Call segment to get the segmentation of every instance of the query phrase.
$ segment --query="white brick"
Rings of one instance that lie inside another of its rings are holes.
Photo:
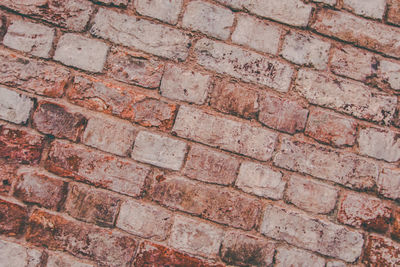
[[[54,59],[66,65],[76,67],[85,70],[93,72],[101,72],[105,63],[106,58],[108,50],[108,46],[104,43],[100,41],[84,37],[79,35],[66,33],[62,36],[59,41],[57,47],[54,57]]]
[[[229,37],[230,33],[230,27],[233,25],[234,17],[233,13],[228,9],[217,6],[206,2],[200,1],[191,1],[186,8],[182,22],[183,27],[188,28],[199,31],[210,36],[225,40]]]
[[[61,254],[62,253],[57,253],[51,252],[53,253],[50,253],[48,258],[46,267],[95,267],[95,265],[82,262],[77,259],[70,256]]]
[[[280,27],[267,22],[262,21],[249,16],[243,15],[239,15],[237,25],[232,35],[232,40],[233,42],[241,45],[245,45],[256,50],[272,54],[276,54],[279,47],[280,37],[283,31]]]
[[[379,66],[381,74],[383,81],[388,83],[392,89],[396,90],[400,90],[400,63],[396,63],[391,61],[383,60],[382,59]]]
[[[185,155],[187,148],[186,143],[181,141],[149,132],[141,131],[136,138],[134,148],[132,154],[132,158],[147,163],[164,168],[168,168],[174,170],[179,170],[182,166]]]
[[[395,200],[399,200],[400,198],[400,170],[399,168],[391,167],[386,167],[384,168],[383,168],[380,174],[377,182],[378,190],[379,193],[384,196]]]
[[[356,14],[372,18],[378,19],[382,19],[385,11],[386,1],[387,0],[343,0],[343,2],[344,8],[348,9]]]
[[[41,258],[42,253],[38,250],[34,249],[26,248],[18,244],[7,241],[0,240],[0,265],[5,267],[9,266],[16,267],[35,267],[40,266]]]
[[[24,95],[22,95],[14,91],[7,89],[3,87],[0,87],[0,119],[6,120],[14,123],[21,124],[26,123],[29,118],[32,109],[34,104],[32,99]]]
[[[397,139],[400,133],[372,128],[369,128],[360,130],[358,141],[359,145],[360,153],[366,155],[379,159],[382,159],[390,162],[394,162],[400,160],[400,140]]]
[[[241,165],[236,183],[237,187],[248,193],[252,193],[256,195],[268,198],[275,199],[282,199],[285,186],[286,182],[282,178],[282,174],[269,168],[269,167],[251,162],[245,162],[241,164]]]
[[[3,44],[11,48],[32,54],[32,55],[40,57],[48,58],[52,45],[54,37],[54,29],[43,25],[31,23],[25,21],[19,20],[13,22],[8,28],[7,33],[3,40]]]
[[[276,258],[275,262],[277,263],[273,266],[281,267],[285,267],[289,266],[294,267],[300,267],[304,266],[313,267],[325,267],[325,261],[323,258],[306,251],[299,249],[291,247],[279,247],[277,250]]]
[[[338,261],[329,261],[328,263],[327,261],[326,267],[347,267],[347,266],[344,262]]]
[[[322,3],[327,4],[333,6],[335,5],[337,0],[313,0],[313,2]]]
[[[138,13],[143,15],[152,17],[171,24],[176,24],[178,20],[178,17],[182,8],[183,0],[167,0],[169,1],[161,0],[135,0],[135,8]]]

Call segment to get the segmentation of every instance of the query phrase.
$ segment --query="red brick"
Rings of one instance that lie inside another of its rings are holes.
[[[366,249],[364,255],[363,262],[370,266],[400,266],[400,244],[397,243],[387,238],[376,235],[371,235],[368,240],[368,242],[366,245]]]
[[[307,251],[291,247],[292,248],[282,246],[282,247],[278,248],[276,256],[276,267],[299,266],[303,266],[324,267],[325,265],[325,261],[323,258],[313,254]]]
[[[81,258],[85,258],[96,261],[107,266],[129,266],[135,253],[137,245],[137,241],[125,234],[107,229],[101,228],[76,221],[68,220],[61,216],[52,214],[39,210],[35,210],[29,218],[28,226],[26,236],[26,240],[36,246],[45,246],[52,250],[59,250],[66,251],[73,255]]]
[[[388,230],[392,211],[390,207],[379,199],[371,197],[366,196],[361,194],[346,192],[341,202],[337,217],[338,221],[341,223],[357,227],[357,228],[361,227],[368,230],[372,230],[380,232],[384,232]]]
[[[10,202],[0,199],[0,234],[11,236],[19,236],[22,232],[25,226],[26,222],[28,218],[28,212],[26,208]]]
[[[69,108],[63,105],[58,104],[45,101],[41,101],[33,116],[33,124],[36,129],[45,134],[49,134],[54,136],[58,138],[65,138],[69,139],[73,141],[79,141],[88,120],[81,114],[73,111]]]
[[[0,194],[4,194],[7,195],[10,190],[14,180],[16,176],[16,171],[19,165],[10,163],[6,160],[0,158]]]
[[[388,0],[388,8],[387,17],[387,21],[393,24],[400,25],[400,2],[397,0]]]
[[[67,189],[67,184],[60,179],[54,176],[36,168],[26,167],[18,169],[18,175],[19,177],[14,187],[14,196],[20,199],[25,202],[37,204],[47,208],[57,210],[62,203],[65,197]]]
[[[393,219],[392,234],[391,232],[392,237],[397,239],[400,240],[400,208],[397,208],[393,215]]]

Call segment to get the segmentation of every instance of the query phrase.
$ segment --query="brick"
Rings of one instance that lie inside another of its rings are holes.
[[[400,56],[400,29],[369,20],[363,19],[344,12],[341,12],[328,9],[321,9],[317,14],[315,22],[311,26],[320,33],[338,38],[345,41],[353,43],[358,46],[369,48],[369,49],[384,53],[387,55],[399,58]]]
[[[222,4],[224,4],[231,7],[232,8],[236,10],[242,9],[244,6],[245,1],[241,0],[215,0],[218,2]]]
[[[112,119],[104,117],[91,117],[88,121],[84,134],[83,133],[82,143],[104,151],[122,156],[127,156],[134,142],[137,132],[136,128],[130,123],[122,120]]]
[[[75,31],[83,31],[90,18],[90,16],[93,10],[93,6],[89,1],[83,0],[72,0],[68,1],[58,0],[50,0],[46,2],[42,0],[34,0],[27,2],[23,0],[2,0],[1,5],[17,12],[37,19],[41,19],[70,30]]]
[[[324,258],[318,256],[306,251],[299,249],[291,247],[282,247],[277,248],[276,261],[275,259],[276,264],[275,266],[283,267],[288,266],[304,266],[323,267],[325,266],[325,262]]]
[[[4,158],[9,162],[18,162],[18,163],[34,165],[38,164],[41,158],[42,151],[44,147],[45,139],[42,135],[37,134],[37,132],[27,128],[21,128],[21,129],[9,126],[10,125],[0,124],[0,158]]]
[[[163,75],[164,67],[164,63],[155,59],[150,58],[146,58],[138,54],[131,53],[127,53],[118,49],[113,49],[108,57],[107,69],[109,76],[119,81],[130,84],[134,85],[138,85],[144,87],[152,89],[156,88],[160,86],[161,79]]]
[[[12,87],[16,87],[23,90],[37,94],[52,97],[59,97],[63,95],[65,86],[70,76],[70,72],[61,66],[55,66],[43,61],[38,61],[3,51],[0,51],[0,83]]]
[[[50,253],[48,256],[47,261],[47,265],[45,266],[52,267],[95,267],[95,265],[88,263],[83,262],[73,257],[65,255],[66,254],[56,253]]]
[[[82,146],[63,141],[54,141],[50,149],[48,157],[45,163],[46,169],[54,173],[63,177],[69,177],[92,184],[96,186],[132,196],[139,196],[142,192],[145,180],[151,169],[147,167],[127,159],[123,159]]]
[[[105,63],[108,50],[108,46],[104,43],[100,41],[69,33],[66,33],[61,37],[59,41],[55,52],[54,59],[66,65],[79,68],[85,70],[92,72],[102,72]]]
[[[400,263],[400,245],[387,238],[375,235],[371,235],[368,240],[368,241],[364,255],[363,262],[369,265],[374,266],[398,266]]]
[[[285,194],[287,201],[293,204],[302,209],[315,213],[319,213],[326,214],[331,212],[335,208],[336,202],[338,195],[338,190],[331,186],[323,183],[312,180],[306,179],[300,176],[296,175],[291,175]]]
[[[400,210],[398,207],[393,213],[393,225],[391,231],[391,236],[396,239],[399,240],[400,240]]]
[[[232,42],[242,45],[244,45],[261,52],[265,52],[271,54],[277,54],[279,46],[280,38],[283,32],[281,28],[271,23],[259,20],[249,16],[239,15],[237,20],[237,24],[235,29],[232,35]]]
[[[28,216],[28,212],[26,208],[16,204],[0,199],[0,234],[8,236],[19,236],[22,232],[25,227]]]
[[[215,257],[218,253],[222,241],[223,235],[223,230],[211,224],[210,224],[190,218],[179,215],[176,215],[172,229],[171,236],[169,240],[169,245],[179,250],[190,253],[194,254],[198,254],[210,258]]]
[[[11,185],[12,185],[15,179],[16,175],[16,171],[19,165],[11,163],[6,159],[0,159],[0,194],[8,195],[11,189]]]
[[[290,85],[293,72],[293,70],[291,66],[276,59],[271,57],[263,56],[259,54],[226,44],[217,42],[205,38],[198,41],[195,46],[195,53],[197,57],[197,62],[206,68],[217,72],[221,74],[227,74],[236,78],[238,78],[246,82],[252,82],[268,86],[280,92],[287,92]]]
[[[229,83],[221,82],[217,85],[216,85],[212,92],[211,99],[211,106],[216,109],[222,112],[241,116],[247,118],[255,118],[257,114],[258,108],[258,93],[254,90],[245,87],[239,84],[230,82]]]
[[[365,189],[372,189],[378,176],[378,166],[375,162],[348,152],[338,152],[324,147],[298,141],[290,140],[284,137],[280,149],[274,158],[274,164],[280,167],[290,170],[308,174],[318,178],[335,182],[352,188]]]
[[[322,3],[333,6],[336,4],[337,0],[313,0],[313,2]]]
[[[26,124],[30,116],[31,110],[33,109],[34,101],[33,99],[25,95],[20,94],[4,87],[0,87],[0,95],[2,96],[0,100],[0,119],[6,120],[18,124]]]
[[[118,219],[116,223],[116,226],[121,229],[128,232],[141,237],[154,239],[160,241],[164,240],[168,237],[171,227],[173,218],[172,214],[164,209],[151,204],[143,203],[138,202],[133,200],[127,200],[122,203]]]
[[[315,139],[324,143],[332,145],[338,147],[348,146],[352,146],[355,142],[356,136],[356,130],[357,124],[355,120],[344,117],[330,111],[322,109],[313,109],[310,114],[308,118],[307,125],[305,130],[305,134]]]
[[[259,114],[258,118],[261,123],[269,127],[285,132],[292,134],[299,131],[303,131],[305,127],[307,119],[308,114],[308,110],[305,109],[296,102],[285,99],[268,94],[260,94],[259,103]]]
[[[361,227],[367,230],[372,230],[380,232],[385,232],[388,230],[391,217],[392,210],[389,205],[376,198],[370,197],[360,194],[356,193],[346,192],[343,197],[340,204],[339,209],[337,216],[338,222],[349,225],[359,228]]]
[[[276,242],[268,240],[246,234],[242,234],[234,231],[230,231],[225,234],[221,249],[221,256],[224,261],[230,264],[242,266],[269,266],[272,264],[275,250]]]
[[[26,267],[32,267],[41,266],[41,262],[42,252],[36,249],[24,247],[18,244],[3,240],[0,240],[0,261],[3,266]]]
[[[186,69],[170,64],[168,64],[162,79],[160,89],[162,95],[166,97],[171,99],[184,101],[197,104],[204,104],[205,101],[208,95],[208,93],[212,85],[212,80],[210,75],[200,73],[192,70]]]
[[[168,207],[191,213],[216,222],[247,230],[249,230],[253,228],[261,211],[261,204],[257,199],[220,186],[210,185],[204,184],[179,177],[169,177],[165,179],[157,181],[152,187],[150,192],[152,199]]]
[[[389,0],[387,1],[388,3],[387,20],[388,22],[393,24],[400,25],[400,3],[396,0]]]
[[[285,208],[277,207],[271,205],[267,207],[260,230],[265,235],[275,239],[282,240],[299,247],[313,251],[349,262],[353,262],[360,256],[364,240],[362,234],[351,231],[346,228],[327,221],[323,221],[298,212],[292,211]]]
[[[386,60],[382,60],[381,62],[380,60],[379,72],[380,70],[379,80],[382,80],[383,85],[381,85],[381,87],[385,87],[384,85],[388,85],[389,87],[390,88],[396,90],[400,90],[400,63],[390,61]]]
[[[371,18],[378,19],[382,19],[384,15],[385,12],[386,0],[343,0],[343,7],[348,10],[356,14]]]
[[[143,19],[132,16],[129,16],[105,9],[100,9],[94,20],[94,24],[90,31],[94,35],[109,40],[115,43],[130,47],[133,47],[155,55],[175,60],[180,60],[182,61],[186,59],[191,42],[189,36],[178,30]]]
[[[156,134],[148,132],[140,131],[136,139],[134,147],[132,153],[132,157],[136,160],[151,164],[159,167],[166,168],[174,170],[178,170],[182,167],[186,152],[187,148],[187,144],[185,142]]]
[[[19,178],[14,185],[14,191],[13,195],[17,198],[25,202],[37,204],[41,206],[46,208],[55,210],[59,209],[66,195],[67,189],[67,183],[57,177],[37,168],[27,167],[23,167],[18,170],[17,174]]]
[[[311,35],[302,33],[290,32],[285,38],[282,49],[281,54],[284,58],[296,64],[309,66],[321,70],[326,69],[329,57],[330,43],[324,41]]]
[[[55,33],[53,28],[48,27],[43,25],[32,23],[20,20],[16,20],[8,28],[7,33],[3,40],[3,44],[11,48],[32,54],[32,55],[40,57],[49,58]]]
[[[356,117],[382,123],[389,123],[393,117],[397,101],[394,97],[365,86],[361,83],[327,75],[309,70],[303,69],[299,71],[296,83],[295,90],[305,97],[310,103],[325,107],[334,109]]]
[[[344,262],[338,261],[330,261],[326,263],[326,267],[347,267],[347,266]]]
[[[269,130],[263,128],[255,127],[249,125],[241,122],[230,120],[208,114],[200,110],[191,107],[181,106],[178,113],[173,130],[179,136],[224,149],[249,156],[261,160],[265,161],[271,158],[275,145],[277,134]]]
[[[135,5],[136,11],[140,14],[152,17],[171,24],[175,25],[178,21],[178,17],[182,8],[183,0],[174,0],[170,1],[156,0],[146,1],[148,0],[136,0]]]
[[[199,31],[205,34],[219,39],[226,40],[230,35],[230,29],[233,25],[234,19],[234,14],[230,10],[216,5],[201,1],[191,1],[187,6],[183,17],[182,22],[183,27],[193,29],[191,30]]]
[[[59,215],[52,214],[39,210],[34,210],[29,219],[27,231],[25,236],[27,241],[36,246],[45,246],[52,250],[57,250],[66,251],[75,256],[92,260],[107,266],[129,266],[134,256],[137,245],[137,241],[127,235],[114,230],[106,229],[83,223],[67,219]]]
[[[274,199],[282,199],[286,183],[282,178],[282,174],[279,172],[273,170],[267,166],[266,166],[251,162],[243,162],[240,167],[239,173],[235,185],[239,188],[245,192],[257,195],[258,196]]]
[[[390,198],[396,200],[400,199],[400,170],[394,167],[384,167],[381,172],[377,181],[378,192],[382,195],[388,198]]]
[[[33,116],[33,124],[36,129],[41,132],[45,134],[49,134],[54,136],[58,138],[65,138],[69,139],[73,141],[79,141],[88,120],[80,113],[73,111],[73,108],[58,104],[46,101],[40,101],[36,110]]]
[[[391,162],[397,162],[400,158],[400,141],[398,141],[398,137],[399,133],[382,129],[374,128],[366,128],[359,131],[358,141],[360,153],[366,155],[379,159],[382,159]]]
[[[80,183],[73,183],[69,185],[69,190],[65,205],[65,211],[74,218],[91,223],[95,223],[101,226],[113,226],[119,211],[119,207],[121,202],[120,198],[108,192],[93,188]]]
[[[239,167],[239,161],[235,158],[229,155],[206,148],[206,147],[196,145],[192,146],[189,152],[183,172],[188,177],[201,181],[219,184],[226,185],[232,184],[236,177],[236,173]]]
[[[177,108],[177,104],[171,104],[155,99],[149,97],[129,87],[122,87],[107,83],[94,78],[89,77],[77,76],[74,80],[72,87],[67,91],[67,96],[72,103],[97,111],[101,111],[105,113],[117,116],[123,119],[127,119],[131,121],[147,127],[154,126],[162,130],[167,130],[171,128],[174,120]]]

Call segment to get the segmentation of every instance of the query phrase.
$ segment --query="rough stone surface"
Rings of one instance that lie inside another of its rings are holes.
[[[344,8],[349,10],[355,13],[356,14],[376,19],[382,19],[384,15],[385,12],[386,0],[343,0]]]
[[[396,200],[400,199],[400,169],[392,167],[386,167],[384,168],[383,168],[379,176],[377,183],[379,193],[384,196],[392,199]]]
[[[321,257],[312,254],[306,251],[291,247],[282,247],[277,248],[276,261],[276,266],[282,267],[291,266],[303,266],[324,267],[325,265],[325,260]]]
[[[400,141],[398,141],[398,137],[399,133],[376,128],[368,128],[360,130],[358,140],[359,148],[361,154],[367,155],[378,159],[382,159],[391,162],[397,162],[400,158]]]
[[[42,253],[40,250],[25,247],[21,245],[4,240],[0,240],[0,261],[3,266],[24,267],[33,267],[40,266]],[[52,265],[47,265],[50,266]]]
[[[25,124],[30,116],[31,111],[33,108],[34,103],[33,99],[25,95],[20,94],[4,87],[0,87],[0,96],[1,94],[0,103],[0,119],[6,120],[18,124]]]
[[[20,236],[24,228],[25,228],[28,217],[28,212],[27,208],[21,206],[11,202],[1,199],[0,200],[0,234],[8,236]]]
[[[47,259],[47,267],[95,267],[95,265],[88,263],[82,262],[82,261],[67,255],[59,253],[50,253]]]
[[[363,259],[364,263],[371,265],[380,266],[396,266],[400,264],[400,246],[398,243],[394,242],[387,238],[375,235],[371,235],[368,240],[366,247],[366,251]]]
[[[135,0],[135,7],[137,12],[143,15],[152,17],[171,24],[176,24],[178,20],[178,17],[182,8],[183,0],[172,0],[168,1],[160,0]]]
[[[387,21],[393,24],[400,25],[400,4],[398,1],[394,0],[388,0],[387,2],[388,6],[387,17]]]

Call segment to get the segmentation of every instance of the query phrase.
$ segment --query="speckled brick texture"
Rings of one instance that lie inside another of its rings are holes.
[[[235,266],[268,267],[272,266],[369,267],[400,267],[400,0],[0,0],[0,267],[231,267]]]

